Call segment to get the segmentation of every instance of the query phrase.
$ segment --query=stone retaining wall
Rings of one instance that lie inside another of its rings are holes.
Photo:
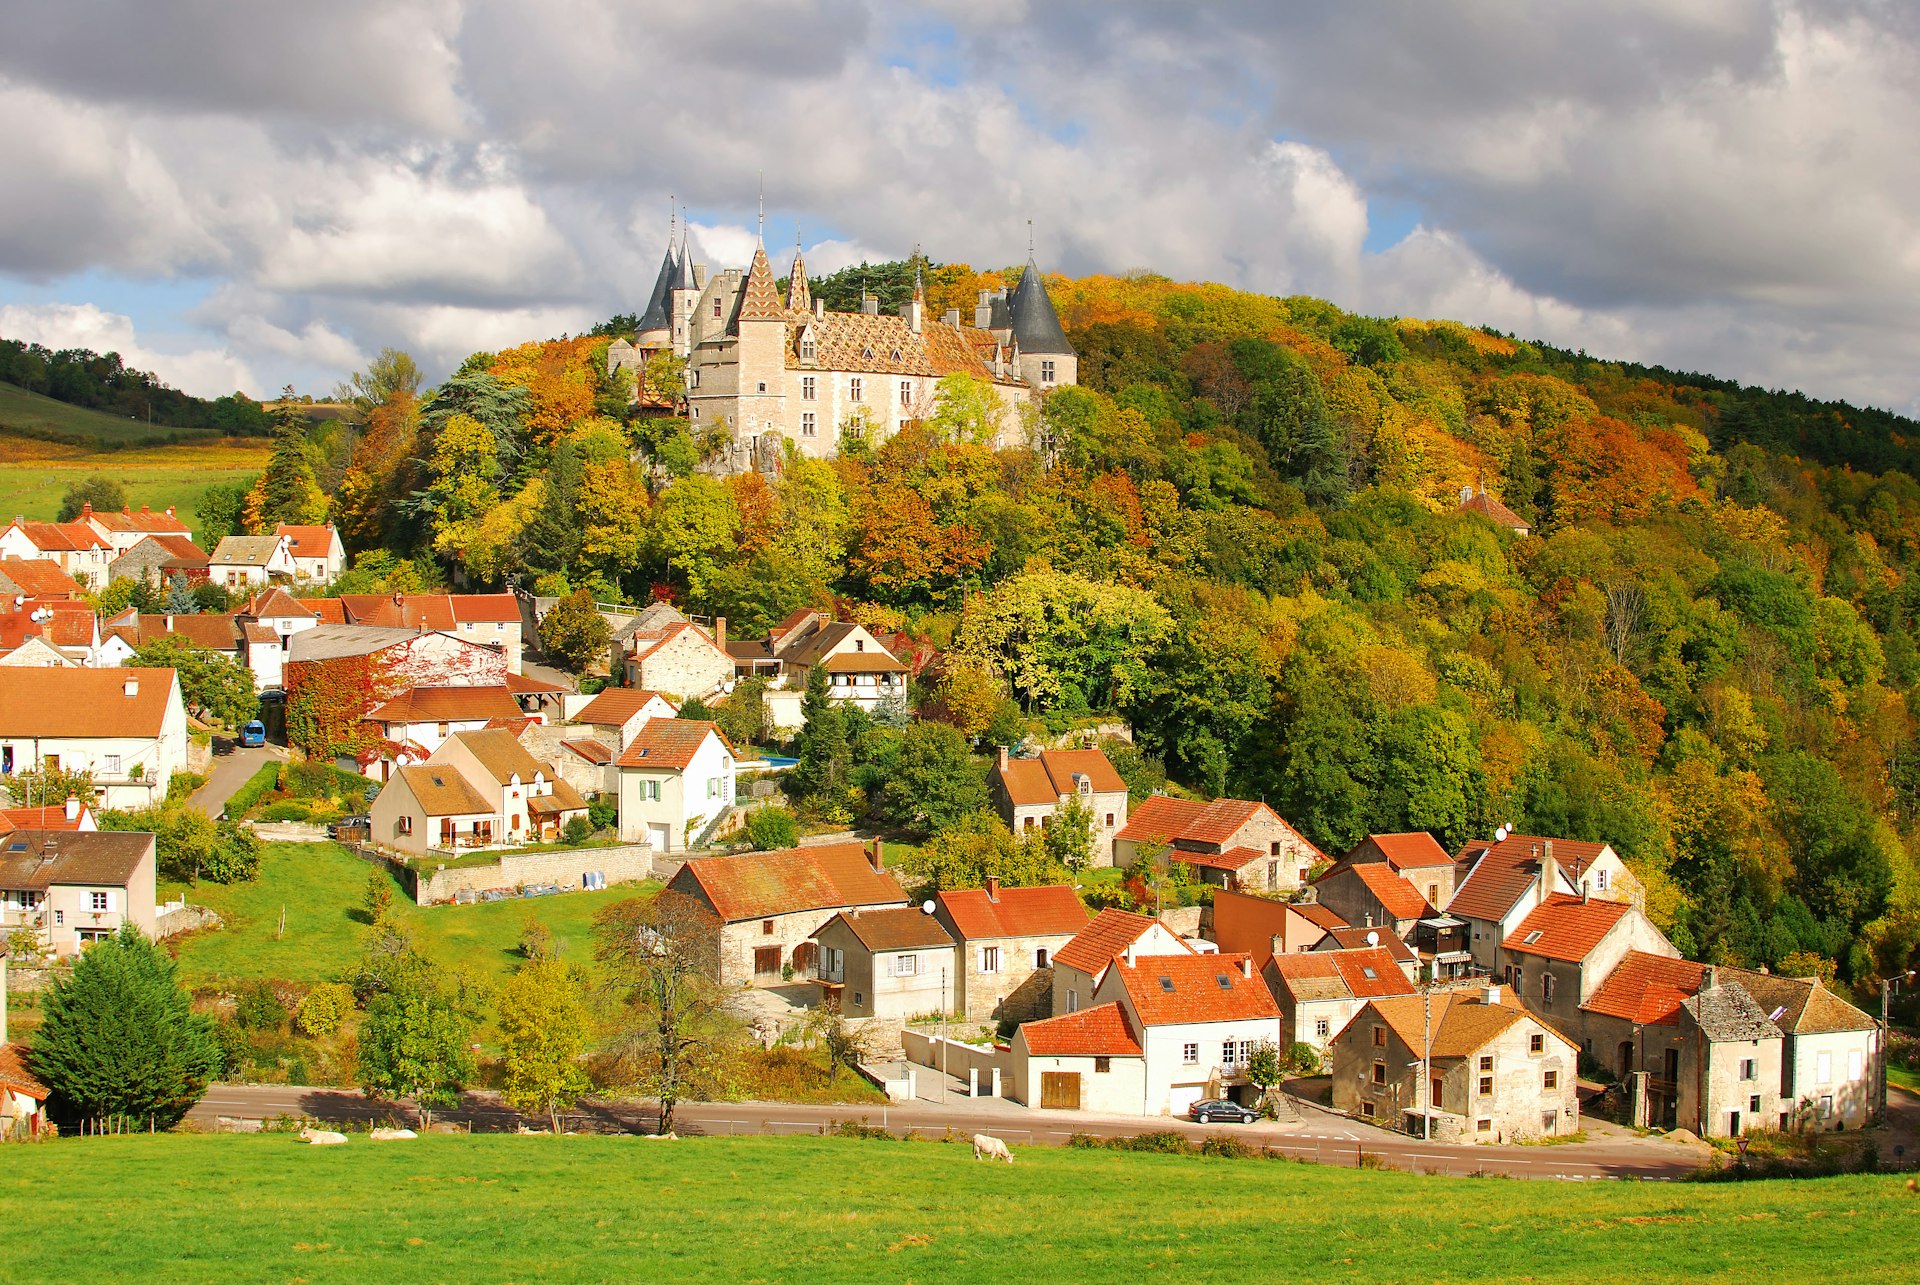
[[[580,890],[584,873],[599,871],[610,884],[639,881],[655,877],[655,851],[647,844],[627,845],[506,855],[489,864],[434,870],[431,856],[416,863],[415,901],[419,906],[450,902],[463,890],[513,889],[536,884],[557,884],[564,890]]]

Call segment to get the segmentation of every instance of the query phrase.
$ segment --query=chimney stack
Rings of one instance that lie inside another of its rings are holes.
[[[1009,748],[1005,746],[999,746],[997,749],[997,764],[999,769],[1003,774],[1006,770],[1009,763]]]
[[[982,290],[977,293],[977,300],[974,312],[974,324],[976,328],[985,330],[990,328],[992,312],[991,304],[993,297],[993,292]]]
[[[70,793],[65,802],[65,817],[68,822],[76,822],[80,814],[81,806],[78,798]]]
[[[136,697],[139,691],[139,684],[137,679],[129,678],[124,683],[124,695],[129,698]]]
[[[1369,928],[1373,928],[1373,915],[1371,911],[1366,911],[1363,917],[1364,921],[1363,926]]]
[[[875,316],[879,315],[879,301],[877,297],[863,293],[861,301],[861,310],[863,314]]]
[[[93,507],[90,502],[83,502],[83,506],[80,515],[80,520],[84,521],[91,518],[93,511]]]
[[[961,314],[959,308],[952,308],[947,310],[943,316],[943,322],[947,325],[958,329],[961,324]]]
[[[1252,965],[1250,956],[1243,956],[1238,961],[1239,969],[1243,978],[1251,979],[1252,975]]]
[[[1130,940],[1126,945],[1124,956],[1126,964],[1129,968],[1134,967],[1136,963],[1135,942]]]
[[[866,855],[873,870],[877,872],[884,871],[881,839],[875,837],[867,847]]]
[[[985,891],[989,902],[998,902],[999,882],[998,876],[989,875],[985,881]]]
[[[1284,943],[1281,935],[1275,934],[1270,937],[1270,953],[1276,957],[1284,952]]]
[[[724,616],[715,617],[714,632],[714,640],[717,647],[724,650],[726,645],[726,635],[727,621]]]
[[[1482,999],[1485,1004],[1492,1005],[1499,1005],[1502,1001],[1502,987],[1497,984],[1489,984],[1483,989]]]
[[[1557,887],[1559,875],[1557,864],[1553,853],[1552,840],[1548,839],[1544,843],[1540,870],[1538,902],[1543,904]]]
[[[813,310],[816,318],[824,318],[825,314],[825,299],[816,297],[813,301]]]
[[[1717,966],[1709,965],[1704,970],[1701,991],[1709,991],[1717,988],[1720,984]]]

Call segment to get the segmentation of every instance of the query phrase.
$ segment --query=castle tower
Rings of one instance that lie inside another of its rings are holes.
[[[812,312],[813,306],[803,258],[797,243],[791,269],[786,304],[789,310],[795,312]]]
[[[675,271],[667,291],[667,305],[671,321],[671,342],[676,355],[686,357],[689,353],[691,322],[694,310],[705,286],[705,266],[692,262],[690,243],[687,232],[683,226]]]
[[[737,338],[738,384],[738,428],[753,436],[785,424],[785,387],[788,314],[779,295],[764,244],[757,242],[728,330]]]
[[[1032,254],[1007,304],[1010,339],[1014,349],[1016,372],[1033,388],[1043,392],[1060,385],[1077,383],[1077,355],[1066,337]]]
[[[667,246],[657,277],[638,322],[635,346],[641,349],[660,349],[668,347],[672,339],[671,284],[679,270],[671,230]]]

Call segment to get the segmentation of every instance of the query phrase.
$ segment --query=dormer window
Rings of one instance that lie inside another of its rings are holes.
[[[863,359],[870,361],[874,359],[874,351],[870,346],[862,348],[862,355]]]
[[[805,361],[814,361],[817,357],[817,345],[813,334],[810,330],[802,334],[800,342],[800,358]]]
[[[896,363],[902,361],[902,353],[900,349],[896,348],[891,350],[890,359]]]

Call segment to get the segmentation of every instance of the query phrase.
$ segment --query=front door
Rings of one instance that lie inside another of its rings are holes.
[[[1078,1109],[1080,1105],[1081,1077],[1079,1073],[1043,1072],[1041,1076],[1041,1107],[1049,1109]]]

